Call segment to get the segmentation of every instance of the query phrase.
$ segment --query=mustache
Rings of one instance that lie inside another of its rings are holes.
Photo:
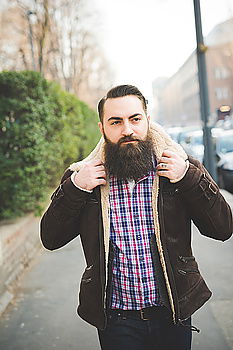
[[[135,141],[139,141],[139,142],[142,140],[133,137],[131,136],[126,136],[122,137],[122,138],[118,140],[118,143],[119,145],[123,143],[124,142]]]

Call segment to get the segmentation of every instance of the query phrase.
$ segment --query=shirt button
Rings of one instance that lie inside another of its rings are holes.
[[[142,261],[144,260],[144,257],[143,256],[139,256],[139,260]]]
[[[147,278],[146,280],[146,277],[143,277],[142,280],[142,282],[146,282]]]
[[[140,240],[141,240],[141,236],[139,235],[137,235],[137,239]]]

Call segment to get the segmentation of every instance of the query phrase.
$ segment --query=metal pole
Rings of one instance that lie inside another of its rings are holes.
[[[195,23],[196,30],[197,52],[198,73],[199,85],[200,104],[201,112],[201,117],[203,124],[203,133],[204,155],[204,163],[207,169],[212,176],[215,181],[217,181],[217,175],[216,164],[214,155],[214,151],[211,132],[211,127],[209,124],[209,119],[210,111],[208,89],[208,84],[206,66],[205,53],[207,48],[204,44],[203,36],[202,31],[202,26],[200,4],[200,0],[193,0],[194,5]]]
[[[36,71],[35,57],[34,52],[33,38],[33,34],[32,27],[30,19],[30,15],[34,14],[34,12],[33,12],[29,10],[28,10],[26,14],[27,14],[27,16],[29,27],[29,40],[31,49],[32,65],[34,71]]]

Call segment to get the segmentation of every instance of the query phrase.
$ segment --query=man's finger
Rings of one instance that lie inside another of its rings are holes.
[[[97,179],[97,185],[106,185],[106,180],[104,179]]]
[[[164,171],[160,170],[156,173],[160,176],[162,176],[166,177],[170,179],[172,175],[170,171],[168,170],[164,170],[166,171],[162,170]]]
[[[88,163],[92,165],[95,166],[103,166],[103,162],[99,159],[95,159],[97,160],[93,160]]]
[[[161,157],[159,160],[158,164],[163,163],[171,163],[172,162],[172,158],[166,157]]]
[[[104,171],[98,171],[96,175],[97,175],[97,178],[102,178],[100,177],[106,178],[106,172]]]
[[[99,166],[95,166],[97,167],[97,171],[105,171],[105,169],[104,165],[97,165]]]
[[[162,154],[162,157],[174,158],[172,157],[176,158],[177,154],[172,151],[168,150],[164,150]]]
[[[167,163],[159,163],[156,168],[158,169],[156,170],[161,170],[159,169],[163,170],[167,170],[169,166]]]

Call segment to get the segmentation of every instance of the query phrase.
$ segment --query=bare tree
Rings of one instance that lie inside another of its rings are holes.
[[[95,14],[92,9],[90,0],[10,0],[8,7],[1,16],[1,26],[5,31],[0,38],[0,64],[3,69],[32,69],[40,71],[46,78],[58,81],[66,90],[74,93],[86,101],[93,105],[99,97],[100,91],[109,87],[111,76],[109,76],[109,66],[100,47],[95,29],[97,25]]]

